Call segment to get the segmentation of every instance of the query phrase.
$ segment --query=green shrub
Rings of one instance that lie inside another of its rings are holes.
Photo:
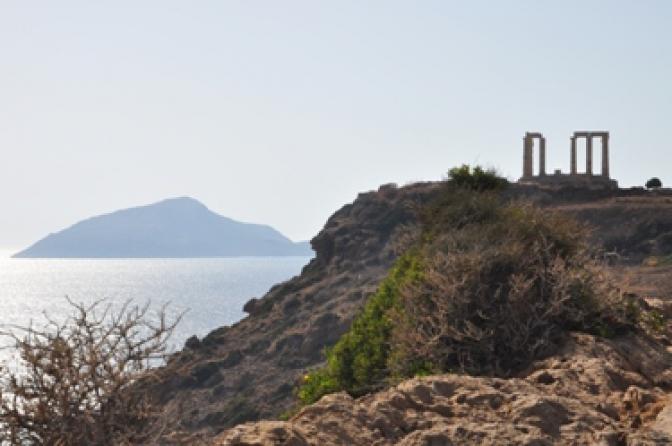
[[[648,189],[658,189],[662,187],[662,183],[660,179],[656,177],[653,177],[646,182],[645,187]]]
[[[484,169],[478,165],[472,168],[466,164],[461,166],[450,169],[448,173],[448,184],[464,188],[478,191],[493,190],[500,189],[508,185],[508,181],[504,178],[499,176],[494,169]]]
[[[360,395],[380,386],[388,375],[387,364],[390,349],[389,340],[393,326],[389,316],[390,311],[397,305],[400,291],[404,285],[420,280],[421,268],[419,256],[412,251],[401,256],[397,261],[374,295],[369,298],[362,312],[354,321],[350,329],[327,353],[327,366],[306,375],[298,393],[299,398],[303,404],[312,403],[325,394],[345,390],[354,395]]]

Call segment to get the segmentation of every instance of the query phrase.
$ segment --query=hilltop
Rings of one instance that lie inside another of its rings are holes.
[[[203,257],[268,256],[311,256],[312,252],[307,242],[295,243],[270,226],[239,222],[215,213],[193,198],[184,197],[164,200],[153,204],[121,210],[87,219],[59,232],[47,236],[28,248],[13,256],[19,258],[118,258]]]

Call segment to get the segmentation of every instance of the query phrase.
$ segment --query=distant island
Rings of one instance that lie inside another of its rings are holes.
[[[59,232],[51,234],[12,257],[19,258],[168,258],[203,257],[275,256],[312,256],[313,252],[308,242],[293,242],[270,226],[239,222],[215,213],[193,198],[183,197],[164,200],[153,204],[121,210],[87,219]]]

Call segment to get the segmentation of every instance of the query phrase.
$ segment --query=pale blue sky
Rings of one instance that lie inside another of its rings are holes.
[[[219,213],[241,220],[270,224],[295,240],[311,238],[335,209],[382,183],[439,179],[453,165],[467,162],[494,166],[513,179],[521,175],[521,138],[526,130],[540,130],[548,137],[548,168],[568,169],[569,135],[578,128],[611,130],[611,173],[623,185],[639,185],[653,175],[672,185],[672,2],[663,0],[501,1],[282,0],[196,1],[52,1],[0,0],[0,247],[18,248],[76,221],[95,214],[175,196],[192,195]]]

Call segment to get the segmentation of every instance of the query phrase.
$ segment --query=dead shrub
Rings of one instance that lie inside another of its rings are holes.
[[[151,362],[162,358],[166,351],[167,341],[181,317],[169,322],[164,308],[159,311],[156,318],[148,318],[149,306],[136,306],[128,302],[116,310],[99,302],[89,306],[68,301],[75,313],[64,322],[49,320],[44,327],[18,327],[2,333],[13,341],[20,356],[20,364],[16,370],[5,367],[0,372],[0,440],[3,444],[40,445],[102,445],[145,444],[148,433],[140,434],[141,423],[154,414],[154,409],[146,399],[127,391],[129,385],[142,377],[148,376]]]
[[[611,286],[604,269],[590,256],[586,240],[587,230],[571,219],[524,204],[511,204],[498,209],[496,217],[442,232],[425,251],[423,280],[410,283],[401,290],[401,307],[393,316],[397,328],[393,331],[391,344],[395,346],[390,363],[396,376],[407,376],[422,370],[433,371],[458,370],[473,374],[508,375],[530,363],[534,359],[552,353],[565,332],[572,330],[588,331],[603,335],[610,335],[633,324],[634,319],[619,290]]]

